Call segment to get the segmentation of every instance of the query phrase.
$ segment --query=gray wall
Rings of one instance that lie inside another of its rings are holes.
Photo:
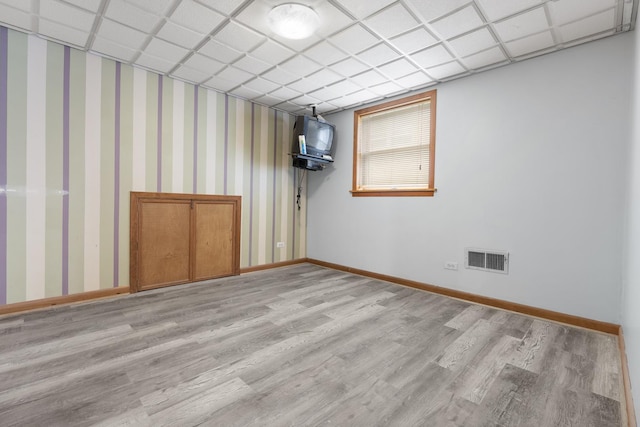
[[[628,219],[626,233],[627,237],[625,257],[626,262],[623,277],[622,322],[629,365],[632,389],[634,393],[636,413],[640,412],[640,122],[638,118],[640,114],[640,32],[636,29],[634,33],[634,51],[635,60],[633,93],[634,101],[634,107],[631,121],[633,128],[632,140],[629,158]]]
[[[325,117],[337,125],[339,142],[335,164],[321,172],[309,174],[308,256],[316,259],[609,322],[620,323],[623,240],[627,154],[630,137],[630,90],[633,34],[624,34],[443,84],[438,85],[435,183],[438,190],[434,198],[351,198],[353,110]],[[508,251],[511,255],[509,275],[468,270],[463,267],[465,246]],[[449,261],[459,262],[459,271],[445,270],[442,265]]]

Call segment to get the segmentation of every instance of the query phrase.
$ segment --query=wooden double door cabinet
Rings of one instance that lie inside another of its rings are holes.
[[[130,286],[131,292],[239,274],[240,250],[241,197],[167,193],[131,192],[130,223]]]

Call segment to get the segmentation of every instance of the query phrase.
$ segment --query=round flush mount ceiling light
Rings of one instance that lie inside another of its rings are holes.
[[[319,18],[316,12],[311,8],[302,4],[292,3],[286,3],[275,7],[268,13],[268,22],[270,27],[276,34],[289,39],[303,39],[308,37],[319,27]]]

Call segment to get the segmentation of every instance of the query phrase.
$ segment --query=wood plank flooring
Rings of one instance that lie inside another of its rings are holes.
[[[387,426],[624,426],[617,337],[536,319],[308,264],[301,264],[234,277],[150,291],[113,299],[0,317],[0,426]]]

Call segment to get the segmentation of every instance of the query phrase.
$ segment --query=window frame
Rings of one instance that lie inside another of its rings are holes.
[[[353,197],[412,197],[416,196],[423,197],[431,197],[437,191],[434,184],[435,148],[436,106],[436,89],[421,93],[354,111],[353,161],[352,188],[350,192]],[[359,138],[358,132],[361,118],[365,116],[426,101],[430,101],[429,167],[428,188],[384,189],[363,190],[358,188],[358,163],[360,159],[358,148]]]

